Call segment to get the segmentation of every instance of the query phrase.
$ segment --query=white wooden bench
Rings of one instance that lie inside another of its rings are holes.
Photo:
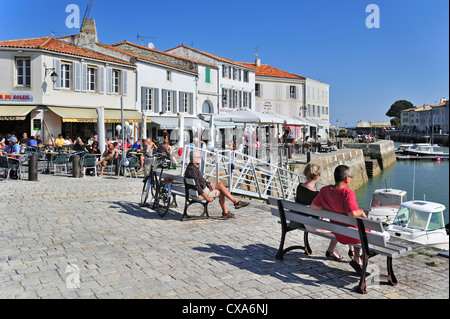
[[[394,274],[392,263],[392,259],[397,257],[411,250],[411,247],[395,244],[388,241],[381,222],[363,218],[352,218],[346,215],[324,210],[313,210],[308,206],[298,203],[278,198],[270,197],[269,200],[272,215],[279,217],[282,229],[280,245],[276,257],[277,259],[282,260],[285,253],[294,249],[303,249],[308,256],[312,254],[309,242],[308,234],[310,233],[330,239],[336,239],[332,235],[315,231],[312,229],[317,228],[360,240],[362,244],[355,244],[354,246],[362,248],[362,255],[363,263],[361,276],[357,291],[364,294],[367,293],[366,272],[368,265],[369,258],[378,255],[382,255],[387,257],[387,275],[379,275],[380,279],[386,280],[392,285],[397,285],[397,280]],[[287,233],[296,229],[304,231],[304,246],[298,245],[284,248],[285,237]],[[357,228],[342,225],[342,223],[353,226],[357,226]],[[304,226],[312,226],[307,228]]]
[[[185,198],[185,202],[183,214],[181,219],[182,221],[200,219],[205,219],[209,218],[208,210],[208,206],[209,202],[204,199],[196,199],[199,195],[196,189],[192,188],[195,186],[195,180],[191,178],[186,178],[180,175],[176,175],[163,172],[162,174],[162,178],[172,180],[171,187],[172,202],[177,206],[176,196],[180,196]],[[203,213],[199,216],[189,216],[187,213],[188,207],[193,204],[199,204],[203,205]]]

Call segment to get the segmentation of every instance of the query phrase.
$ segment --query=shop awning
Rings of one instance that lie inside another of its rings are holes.
[[[97,112],[95,108],[86,108],[66,107],[62,107],[48,106],[48,108],[56,114],[61,117],[63,122],[74,122],[89,123],[93,123],[97,122]]]
[[[119,109],[105,109],[104,112],[105,122],[108,123],[120,123],[121,121],[121,110]],[[130,123],[140,123],[142,120],[142,113],[132,110],[124,110],[124,120]],[[151,123],[151,120],[148,116],[146,120],[147,123]]]
[[[95,123],[97,123],[98,116],[96,108],[63,107],[49,106],[47,107],[56,114],[61,117],[63,122]],[[104,112],[105,123],[121,123],[121,110],[114,109],[105,109]],[[140,112],[128,110],[124,110],[125,121],[132,123],[138,122],[139,124],[142,120],[142,116]],[[147,118],[147,122],[151,122],[150,119]]]
[[[26,116],[34,109],[38,106],[0,106],[0,120],[25,120]]]

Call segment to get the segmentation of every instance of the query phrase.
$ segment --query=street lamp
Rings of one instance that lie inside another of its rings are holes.
[[[47,68],[45,62],[44,65],[44,70],[45,68],[44,74],[44,78],[46,78],[48,74],[49,75],[50,75],[52,82],[55,83],[58,79],[58,75],[55,71],[55,68]]]

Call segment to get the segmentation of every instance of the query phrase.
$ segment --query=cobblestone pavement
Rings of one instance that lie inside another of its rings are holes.
[[[282,262],[274,259],[280,238],[280,226],[277,219],[271,215],[267,205],[253,200],[250,207],[234,211],[239,217],[232,220],[221,220],[218,203],[214,201],[209,210],[212,217],[208,220],[180,222],[183,203],[163,218],[148,208],[139,208],[142,178],[135,179],[110,177],[77,179],[71,177],[39,175],[39,182],[0,180],[0,298],[153,298],[210,299],[214,298],[253,299],[287,299],[291,298],[332,299],[401,299],[406,298],[449,299],[449,259],[437,255],[438,251],[415,246],[411,255],[394,259],[394,268],[399,284],[395,287],[384,284],[369,286],[367,296],[354,292],[359,280],[347,262],[328,261],[323,254],[329,242],[317,236],[312,237],[313,256],[306,256],[300,251],[290,251]],[[375,269],[385,270],[385,258],[378,256],[371,259]],[[293,232],[288,235],[287,246],[302,240],[302,232]],[[346,257],[346,247],[338,244],[338,252]]]

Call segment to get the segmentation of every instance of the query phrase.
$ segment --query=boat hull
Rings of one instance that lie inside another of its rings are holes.
[[[392,208],[373,208],[368,211],[368,218],[373,220],[377,220],[382,222],[386,224],[390,224],[394,219],[397,213],[398,209]]]
[[[443,250],[449,250],[449,237],[445,229],[439,229],[431,231],[425,231],[414,229],[412,229],[396,225],[391,225],[386,228],[387,232],[391,234],[391,236],[425,246]]]

